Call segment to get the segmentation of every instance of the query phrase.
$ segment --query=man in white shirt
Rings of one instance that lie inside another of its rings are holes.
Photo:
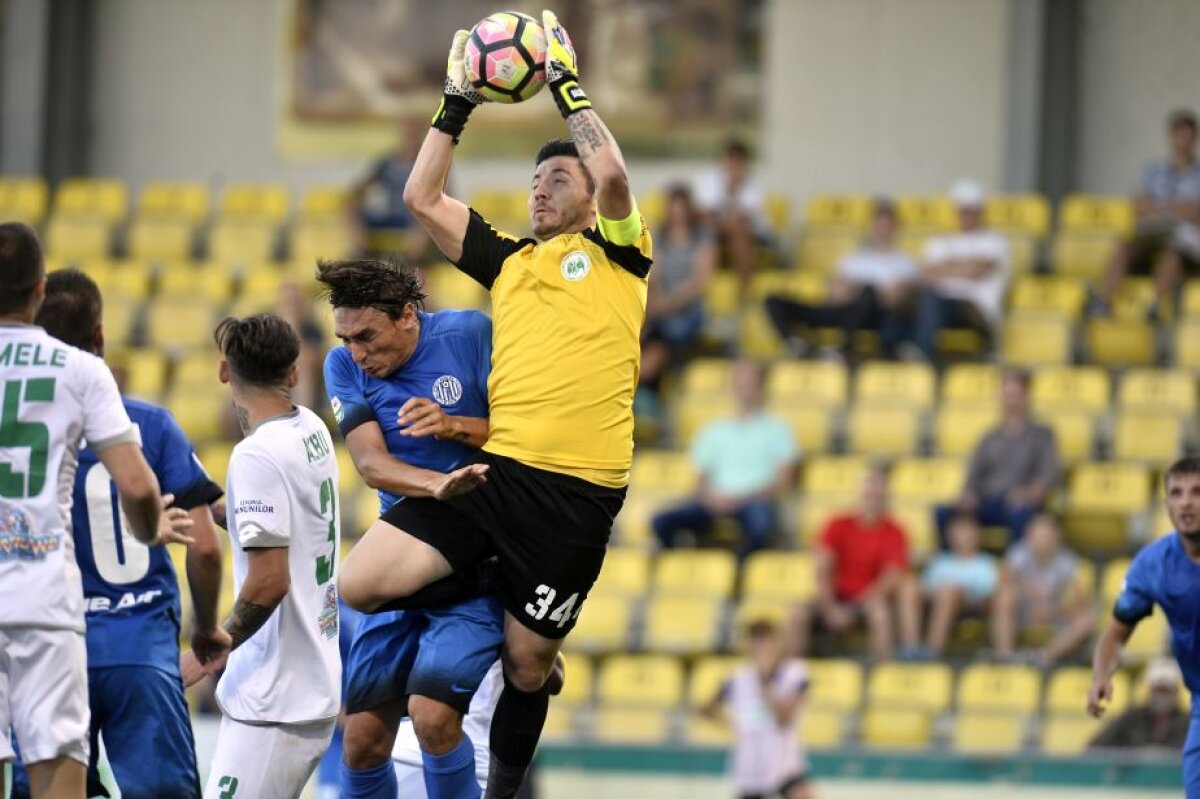
[[[245,437],[231,454],[227,483],[228,528],[232,539],[236,603],[224,626],[231,638],[230,651],[203,664],[190,652],[184,659],[184,680],[188,684],[224,666],[225,671],[217,687],[217,700],[224,714],[204,795],[209,799],[281,799],[298,796],[330,743],[340,703],[341,679],[336,578],[340,536],[337,464],[329,432],[316,413],[291,403],[290,392],[298,380],[299,338],[279,316],[261,314],[244,318],[227,318],[218,325],[214,336],[223,356],[218,369],[221,381],[230,385],[234,408]]]
[[[19,223],[0,223],[0,440],[0,796],[6,793],[4,770],[14,755],[11,743],[14,734],[26,764],[32,797],[84,797],[89,748],[89,721],[82,579],[75,561],[69,523],[77,456],[85,438],[117,485],[127,529],[143,544],[157,543],[160,514],[159,484],[142,453],[111,373],[99,358],[60,342],[32,324],[45,295],[46,276],[40,244],[31,228]]]
[[[990,337],[1002,319],[1004,297],[1009,279],[1009,246],[1003,235],[983,228],[983,218],[985,195],[983,189],[973,181],[961,180],[952,187],[951,194],[959,214],[960,228],[958,232],[932,237],[926,243],[921,261],[920,281],[924,286],[917,303],[914,339],[922,354],[931,361],[938,360],[937,337],[943,328],[967,328],[977,330]]]
[[[765,212],[764,193],[750,172],[750,150],[745,143],[734,139],[726,145],[720,166],[700,177],[695,186],[696,205],[718,234],[723,253],[734,270],[747,281],[753,273],[755,264],[755,249],[758,243],[769,238],[769,226]]]

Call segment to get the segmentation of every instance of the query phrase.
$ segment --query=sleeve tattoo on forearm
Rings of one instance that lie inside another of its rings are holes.
[[[273,613],[274,608],[264,606],[243,600],[238,598],[224,626],[232,639],[232,648],[236,648],[261,628]]]
[[[572,137],[580,151],[581,156],[586,157],[594,153],[604,146],[606,139],[604,131],[591,119],[587,112],[572,114],[567,120],[568,127]]]

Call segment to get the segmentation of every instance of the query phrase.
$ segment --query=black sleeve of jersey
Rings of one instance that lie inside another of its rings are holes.
[[[195,508],[210,504],[223,496],[224,492],[220,486],[208,479],[203,479],[195,483],[176,496],[172,504],[175,507],[190,511]]]
[[[365,423],[378,421],[372,409],[366,406],[355,404],[346,404],[341,420],[336,420],[339,430],[344,438],[355,429]]]
[[[652,264],[652,260],[648,258],[634,245],[619,245],[607,240],[596,228],[590,228],[582,232],[585,237],[602,248],[609,260],[639,278],[645,279],[649,274]]]
[[[492,227],[481,215],[471,208],[469,220],[462,247],[462,254],[456,266],[462,271],[490,290],[506,259],[527,244],[529,240],[523,239],[519,240],[500,235]]]

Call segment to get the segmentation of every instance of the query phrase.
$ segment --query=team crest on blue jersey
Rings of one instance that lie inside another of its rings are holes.
[[[31,520],[21,509],[8,503],[0,502],[0,561],[33,561],[44,560],[47,554],[58,549],[61,542],[61,536],[52,533],[39,535],[34,533]]]
[[[452,406],[458,403],[462,396],[463,390],[461,382],[455,377],[451,375],[443,375],[435,380],[432,387],[432,396],[441,406]]]
[[[332,396],[330,402],[335,421],[340,424],[344,418],[344,408],[340,399],[336,396]]]
[[[590,258],[585,252],[577,250],[569,253],[564,257],[561,263],[561,270],[563,275],[568,281],[575,282],[584,279],[590,271]]]

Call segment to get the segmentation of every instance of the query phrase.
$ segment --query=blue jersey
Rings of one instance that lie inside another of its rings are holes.
[[[151,666],[177,672],[179,656],[180,610],[178,584],[169,554],[164,546],[148,547],[135,540],[126,528],[119,506],[116,489],[108,473],[90,447],[81,451],[73,491],[72,526],[76,558],[81,571],[85,600],[88,667]],[[207,475],[177,422],[166,409],[138,400],[123,398],[125,409],[139,432],[142,449],[164,492],[175,495],[174,505],[188,510],[214,501],[224,493]]]
[[[487,381],[491,366],[492,331],[490,318],[477,311],[444,310],[434,313],[421,313],[419,339],[415,350],[404,365],[386,378],[373,378],[356,365],[346,347],[333,348],[327,356],[324,368],[326,388],[336,421],[344,436],[363,423],[374,421],[380,425],[388,452],[412,466],[448,473],[460,465],[475,451],[463,444],[438,440],[433,437],[410,438],[402,435],[397,412],[412,397],[431,398],[439,403],[449,415],[486,418],[488,414]],[[400,498],[396,495],[380,491],[381,506],[384,510]]]

